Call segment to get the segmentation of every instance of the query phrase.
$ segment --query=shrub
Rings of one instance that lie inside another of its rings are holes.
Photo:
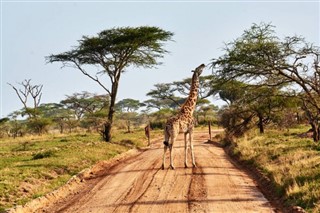
[[[163,121],[152,121],[154,122],[150,122],[150,125],[152,129],[163,129],[165,124],[165,122]]]
[[[42,152],[35,154],[34,154],[32,159],[34,160],[39,159],[48,158],[54,156],[54,152],[51,150],[47,150],[49,151]]]

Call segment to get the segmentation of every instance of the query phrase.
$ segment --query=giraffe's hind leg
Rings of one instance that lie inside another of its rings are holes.
[[[168,146],[166,145],[164,145],[164,150],[163,157],[163,161],[161,169],[164,170],[165,166],[165,155],[168,148]]]
[[[169,128],[167,125],[164,130],[164,139],[165,139],[163,143],[164,145],[163,161],[162,166],[161,168],[164,169],[165,167],[165,157],[167,150],[169,146],[169,141],[170,137]]]
[[[171,144],[169,145],[170,155],[170,167],[173,171],[175,168],[173,164],[173,144]]]

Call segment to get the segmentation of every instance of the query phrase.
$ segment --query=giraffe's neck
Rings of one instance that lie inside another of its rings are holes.
[[[181,107],[180,111],[180,115],[186,115],[190,117],[192,117],[195,107],[198,95],[199,83],[199,78],[195,72],[192,78],[192,82],[189,95],[187,99],[183,105]]]

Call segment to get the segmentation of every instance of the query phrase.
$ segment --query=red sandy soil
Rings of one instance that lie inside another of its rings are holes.
[[[163,148],[162,139],[153,142],[150,148],[132,151],[111,161],[102,162],[74,177],[69,183],[52,193],[29,203],[23,207],[12,208],[11,212],[77,212],[81,213],[88,212],[96,213],[103,212],[202,212],[275,212],[276,210],[257,188],[256,184],[246,173],[235,166],[222,148],[213,144],[207,143],[208,134],[204,132],[195,132],[194,139],[194,145],[197,168],[184,168],[184,143],[182,133],[174,144],[174,156],[175,170],[167,169],[161,171]],[[169,164],[169,156],[167,155],[167,167]]]

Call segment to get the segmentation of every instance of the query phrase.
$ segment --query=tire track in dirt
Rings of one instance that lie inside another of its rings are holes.
[[[82,206],[78,203],[85,203],[89,201],[95,194],[95,192],[100,190],[105,185],[109,184],[112,179],[107,177],[109,177],[117,173],[123,168],[119,163],[111,165],[106,171],[104,165],[96,171],[95,174],[91,174],[93,177],[88,177],[84,179],[86,186],[82,188],[74,194],[69,196],[65,199],[58,201],[53,209],[45,209],[42,211],[49,212],[75,212],[80,211]],[[132,163],[134,159],[139,158],[143,151],[128,157],[122,161],[125,162]],[[75,206],[75,207],[70,210],[71,206]]]
[[[137,180],[133,185],[132,190],[130,190],[123,200],[127,202],[128,202],[128,204],[129,208],[127,212],[132,212],[132,210],[134,207],[144,195],[149,188],[154,179],[155,175],[159,172],[160,168],[154,170],[156,171],[151,174],[146,173],[148,172],[144,172],[141,176],[137,178]],[[119,207],[115,208],[116,209],[112,212],[123,212],[120,205],[120,209]],[[156,160],[151,166],[153,167],[151,168],[156,168],[156,166],[158,163]]]
[[[203,176],[203,170],[199,167],[192,169],[192,175],[189,187],[188,198],[188,206],[189,212],[206,212],[207,206],[206,207],[206,202],[201,202],[207,199],[207,191],[205,182],[205,178]]]

